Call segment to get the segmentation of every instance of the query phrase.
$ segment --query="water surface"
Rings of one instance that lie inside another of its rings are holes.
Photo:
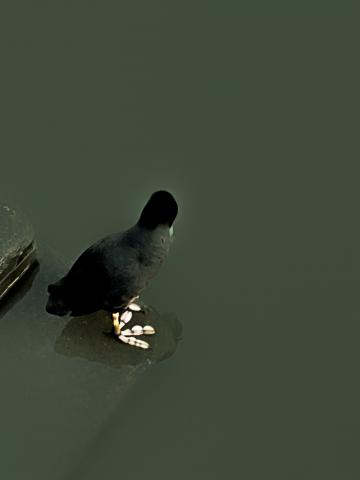
[[[44,254],[31,288],[0,315],[1,425],[0,477],[50,479],[109,478],[191,478],[300,479],[352,479],[360,476],[357,448],[360,433],[358,373],[359,369],[359,196],[358,92],[359,79],[357,14],[350,2],[304,2],[291,6],[284,2],[251,4],[202,2],[171,4],[160,2],[105,2],[101,5],[60,2],[53,6],[40,2],[19,2],[1,16],[2,89],[1,202],[21,207],[31,219]],[[46,287],[83,249],[103,235],[134,224],[149,195],[158,188],[168,188],[177,198],[181,209],[175,227],[175,241],[168,262],[142,298],[164,318],[176,318],[183,326],[182,340],[165,360],[145,368],[119,363],[113,343],[108,359],[96,347],[97,329],[88,336],[71,320],[52,317],[45,313]]]

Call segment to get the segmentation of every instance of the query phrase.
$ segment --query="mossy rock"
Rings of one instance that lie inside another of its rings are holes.
[[[7,206],[0,206],[0,301],[13,289],[25,275],[36,263],[36,247],[33,230],[31,225],[27,219],[22,213],[11,209]]]

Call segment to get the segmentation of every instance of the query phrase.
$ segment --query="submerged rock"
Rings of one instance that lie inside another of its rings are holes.
[[[36,263],[36,246],[34,238],[34,233],[31,225],[24,215],[11,209],[7,206],[0,206],[0,300],[13,288]]]
[[[125,366],[138,366],[141,370],[145,367],[163,360],[169,357],[176,351],[177,345],[182,335],[182,326],[174,313],[160,314],[152,307],[146,307],[145,312],[136,312],[128,326],[137,324],[144,325],[150,324],[157,330],[155,335],[138,337],[150,343],[150,350],[145,350],[126,345],[118,340],[112,332],[112,324],[111,315],[102,311],[97,312],[91,315],[80,317],[72,317],[63,330],[55,345],[55,351],[70,357],[81,357],[85,359],[125,370]]]

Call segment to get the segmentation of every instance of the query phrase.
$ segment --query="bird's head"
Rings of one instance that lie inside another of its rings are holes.
[[[153,229],[160,225],[168,225],[169,229],[171,227],[178,213],[178,206],[176,201],[170,192],[163,191],[158,191],[152,194],[149,200],[142,211],[139,221],[139,225],[149,229]]]

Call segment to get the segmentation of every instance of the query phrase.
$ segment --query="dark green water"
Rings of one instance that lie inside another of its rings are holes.
[[[167,478],[312,480],[327,479],[351,480],[360,478],[359,299],[359,88],[360,80],[358,12],[354,2],[145,2],[26,1],[0,5],[1,92],[0,202],[20,207],[30,216],[42,250],[41,267],[30,290],[0,314],[1,424],[0,477],[9,480],[28,479]],[[63,337],[67,322],[45,314],[45,287],[81,250],[106,233],[131,226],[151,192],[162,187],[171,190],[178,200],[181,212],[175,226],[176,240],[168,261],[142,299],[167,318],[177,319],[184,327],[182,342],[170,345],[166,361],[120,365],[114,349],[99,352],[96,336],[71,325],[70,337]],[[79,343],[71,332],[79,332]]]

